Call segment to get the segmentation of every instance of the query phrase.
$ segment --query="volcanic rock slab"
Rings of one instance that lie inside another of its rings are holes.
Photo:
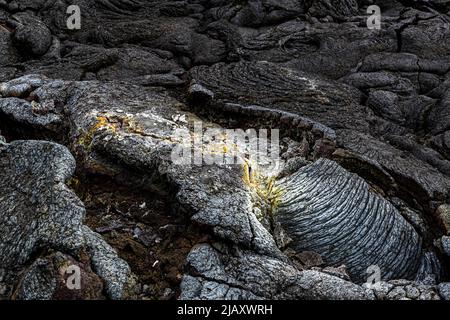
[[[83,226],[83,221],[85,212],[83,204],[65,184],[74,172],[75,166],[75,160],[65,147],[53,143],[41,141],[17,141],[1,146],[0,153],[1,180],[0,195],[1,203],[0,207],[1,235],[0,239],[1,265],[3,269],[10,270],[17,269],[29,262],[33,255],[44,249],[52,249],[59,250],[75,256],[79,255],[82,250],[88,249],[93,266],[105,282],[108,295],[112,298],[118,299],[124,296],[124,289],[130,274],[129,266],[116,255],[115,251],[89,229]],[[28,297],[31,292],[25,291],[21,296]],[[38,289],[30,285],[31,290]]]
[[[317,299],[351,300],[374,299],[373,293],[355,284],[327,274],[315,271],[300,271],[288,264],[277,259],[259,255],[249,252],[242,251],[236,248],[229,248],[222,246],[215,248],[209,245],[200,245],[192,250],[187,261],[190,272],[183,280],[182,287],[183,293],[180,299]]]

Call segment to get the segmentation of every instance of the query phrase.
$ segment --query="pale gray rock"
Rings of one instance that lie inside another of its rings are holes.
[[[23,300],[51,300],[57,288],[57,279],[52,272],[51,268],[47,261],[39,258],[33,264],[21,282],[19,291],[16,298]]]
[[[0,218],[3,226],[0,238],[1,264],[5,267],[12,267],[26,262],[30,255],[40,247],[45,246],[60,246],[71,252],[75,252],[83,247],[84,239],[81,228],[84,215],[84,209],[81,202],[65,184],[66,180],[70,178],[75,168],[75,160],[65,147],[53,143],[32,141],[15,141],[3,148],[1,152],[1,204]],[[59,196],[54,199],[55,195]]]
[[[445,300],[450,300],[450,283],[446,282],[448,283],[443,283],[439,284],[438,288],[440,296]]]
[[[437,286],[433,285],[427,285],[412,281],[402,280],[394,280],[387,282],[382,281],[374,284],[369,287],[374,293],[379,300],[439,300],[441,299],[439,295]],[[367,287],[367,283],[363,286]]]
[[[0,151],[1,182],[0,189],[0,220],[2,226],[0,240],[0,264],[8,270],[15,270],[32,261],[32,255],[44,248],[61,250],[76,257],[84,249],[96,246],[91,253],[94,265],[107,285],[110,298],[120,298],[124,294],[123,287],[130,274],[130,270],[127,264],[117,256],[113,249],[100,239],[93,240],[93,232],[83,226],[85,211],[83,204],[65,183],[72,175],[75,169],[75,160],[68,150],[62,146],[54,143],[42,141],[15,141],[9,144],[2,145]],[[55,279],[50,278],[45,279],[44,274],[49,274],[45,270],[41,272],[41,265],[45,269],[45,262],[37,260],[36,265],[37,270],[24,279],[26,291],[21,293],[21,297],[33,299],[47,299],[53,292]],[[27,290],[33,290],[36,286],[43,289],[33,294]]]
[[[334,300],[351,299],[372,299],[373,295],[370,291],[352,283],[330,275],[316,271],[300,271],[291,265],[275,258],[271,258],[236,248],[230,248],[223,246],[217,249],[209,245],[204,244],[194,248],[189,255],[187,261],[190,272],[183,280],[181,299],[223,299],[237,297],[244,299],[330,299]]]
[[[41,75],[31,74],[0,84],[0,94],[4,97],[25,97],[33,91],[46,83],[46,77]]]

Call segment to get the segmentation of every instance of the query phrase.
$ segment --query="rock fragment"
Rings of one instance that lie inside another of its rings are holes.
[[[75,257],[79,256],[89,245],[92,231],[83,227],[85,211],[83,204],[65,184],[74,172],[75,166],[75,160],[66,148],[58,144],[41,141],[15,141],[0,148],[0,174],[1,178],[0,195],[1,202],[0,209],[1,232],[0,241],[0,264],[7,270],[16,270],[33,261],[33,255],[44,249],[60,250]],[[40,298],[44,299],[53,297],[56,289],[58,276],[45,259],[35,261],[35,265],[24,279],[20,297],[29,299]],[[95,253],[92,256],[97,269],[110,269],[114,277],[102,277],[107,285],[118,288],[107,292],[111,298],[121,298],[125,294],[123,287],[130,274],[129,268],[103,240],[99,239],[95,250],[101,255],[107,255],[99,262]],[[36,285],[43,290],[34,293],[28,290],[34,290]],[[50,275],[46,281],[44,275]]]

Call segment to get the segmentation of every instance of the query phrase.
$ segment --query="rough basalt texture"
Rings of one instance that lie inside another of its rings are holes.
[[[208,245],[200,245],[192,250],[187,262],[190,273],[184,280],[182,286],[183,292],[182,299],[330,299],[337,300],[350,299],[354,300],[373,299],[374,295],[371,291],[352,283],[330,275],[311,270],[301,271],[282,261],[233,248],[221,246],[217,249]]]
[[[110,298],[175,299],[448,299],[449,262],[450,150],[450,5],[445,1],[286,0],[214,1],[113,0],[35,1],[0,1],[0,299],[95,299]],[[220,160],[235,153],[220,139],[206,138],[201,146],[190,144],[199,134],[191,124],[201,121],[204,129],[280,129],[280,160],[258,164],[239,147],[235,164],[177,163],[172,156],[187,150]],[[81,30],[67,29],[68,3],[81,7]],[[367,29],[368,5],[380,5],[382,17],[380,30]],[[81,290],[68,290],[66,265],[78,266],[81,273]],[[379,279],[370,272],[380,270]]]
[[[18,141],[2,148],[1,167],[2,229],[1,250],[2,254],[1,261],[2,266],[7,267],[25,263],[32,252],[39,246],[60,246],[70,251],[75,251],[81,247],[84,241],[83,234],[81,228],[84,211],[81,203],[64,183],[73,173],[75,166],[75,161],[66,148],[58,145],[46,142]]]
[[[0,152],[1,181],[0,196],[2,200],[0,205],[1,229],[0,247],[2,268],[19,272],[36,252],[49,249],[59,250],[75,256],[80,255],[82,251],[87,249],[94,268],[106,284],[108,297],[119,299],[125,296],[124,289],[130,273],[128,266],[101,238],[97,238],[91,230],[83,226],[85,212],[83,204],[65,184],[75,170],[75,160],[66,148],[54,143],[42,141],[15,141],[10,144],[2,144]],[[41,279],[46,271],[37,271],[46,268],[44,261],[38,259],[22,282],[18,298],[50,298],[54,295],[57,280],[54,273],[50,274],[45,282]]]

